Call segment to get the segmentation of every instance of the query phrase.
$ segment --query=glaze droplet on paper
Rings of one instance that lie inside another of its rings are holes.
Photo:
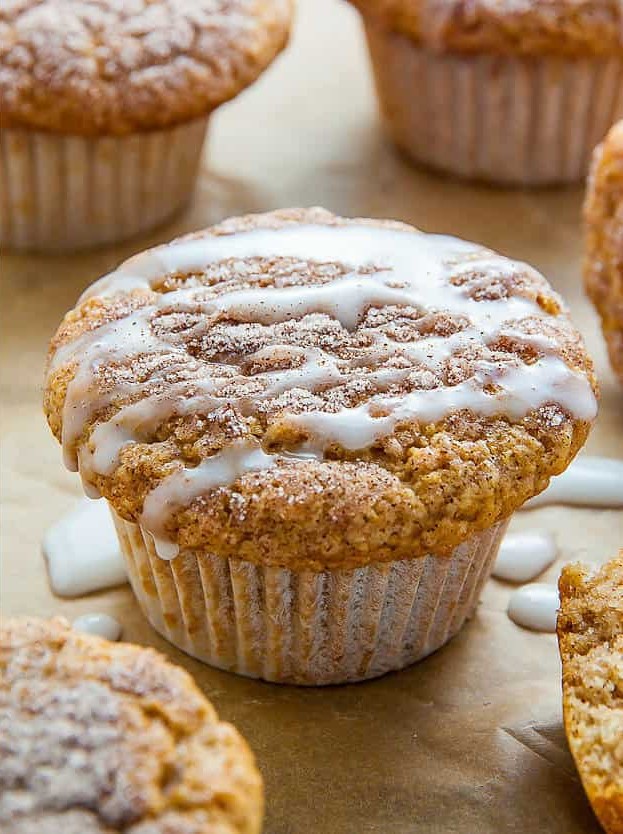
[[[555,540],[551,533],[538,531],[525,531],[527,532],[510,533],[505,536],[502,542],[492,573],[495,578],[516,583],[526,583],[536,578],[557,559],[557,548]]]
[[[109,615],[101,613],[89,613],[80,616],[73,621],[72,628],[77,631],[96,636],[112,641],[116,641],[120,639],[122,632],[122,626],[116,619]]]
[[[559,594],[556,586],[542,583],[532,583],[524,586],[514,591],[509,600],[507,612],[510,619],[518,625],[534,631],[549,633],[555,633],[559,603]]]
[[[618,460],[584,455],[574,460],[564,473],[553,478],[548,488],[525,504],[524,508],[529,509],[550,504],[565,504],[579,506],[606,508],[623,508],[623,460]]]
[[[75,597],[128,582],[114,526],[106,502],[84,498],[79,503],[48,530],[43,541],[43,552],[47,562],[50,585],[56,595],[64,597]]]

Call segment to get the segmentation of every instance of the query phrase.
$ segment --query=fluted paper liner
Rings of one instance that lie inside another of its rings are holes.
[[[207,116],[176,127],[122,136],[85,137],[7,128],[0,130],[0,245],[4,247],[41,251],[75,250],[119,241],[144,232],[164,221],[188,201],[193,191],[206,130]]]
[[[243,560],[225,559],[209,553],[183,552],[170,562],[157,556],[151,536],[135,524],[125,521],[112,511],[133,591],[152,626],[174,645],[202,661],[222,669],[275,682],[314,685],[342,683],[372,678],[404,667],[429,655],[455,635],[474,611],[484,582],[488,577],[508,522],[502,521],[456,548],[450,556],[428,556],[367,566],[353,570],[300,571],[257,565]]]
[[[553,56],[529,57],[479,54],[465,56],[423,48],[407,37],[367,22],[366,29],[382,112],[389,131],[397,145],[417,161],[434,168],[466,178],[518,185],[542,185],[580,181],[587,173],[592,152],[614,122],[623,116],[623,60],[622,56],[574,58]]]

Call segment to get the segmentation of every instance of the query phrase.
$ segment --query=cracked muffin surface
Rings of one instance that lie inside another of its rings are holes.
[[[623,14],[620,3],[610,0],[349,0],[362,11],[381,24],[435,50],[446,49],[459,53],[476,53],[483,52],[512,55],[558,55],[570,57],[620,55],[623,51]]]
[[[612,367],[623,384],[623,121],[613,127],[604,141],[595,151],[591,173],[589,178],[584,211],[586,231],[584,278],[587,293],[595,306],[600,317]]]
[[[286,44],[292,15],[292,0],[96,0],[11,0],[0,5],[0,124],[5,127],[25,127],[68,134],[120,134],[168,127],[203,116],[253,82]]]
[[[45,621],[32,618],[4,621],[0,634],[0,829],[11,834],[236,834],[256,834],[261,830],[262,782],[247,744],[232,726],[218,720],[214,710],[187,673],[153,650],[127,644],[118,644],[73,632],[64,619]]]
[[[345,567],[449,551],[474,534],[505,518],[567,466],[586,438],[596,407],[591,363],[559,297],[535,270],[465,241],[425,234],[403,224],[362,219],[344,220],[319,209],[284,211],[238,218],[130,259],[118,270],[94,285],[66,317],[51,345],[45,396],[45,412],[71,469],[79,469],[87,491],[105,496],[123,519],[143,524],[158,540],[171,542],[175,551],[201,549],[223,556],[282,566]]]

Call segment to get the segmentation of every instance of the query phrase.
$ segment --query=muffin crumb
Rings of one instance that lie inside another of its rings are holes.
[[[593,573],[580,564],[567,565],[563,570],[559,584],[561,603],[557,629],[563,668],[563,712],[568,741],[587,795],[600,822],[608,834],[621,834],[623,828],[623,550],[618,556]]]

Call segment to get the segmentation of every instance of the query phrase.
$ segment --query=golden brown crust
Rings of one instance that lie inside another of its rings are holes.
[[[584,211],[586,234],[584,274],[585,287],[600,316],[612,366],[619,378],[623,383],[623,120],[613,127],[602,145],[596,149],[589,179]]]
[[[203,116],[253,82],[286,44],[292,12],[292,0],[135,0],[131,3],[120,0],[19,0],[0,6],[0,126],[21,127],[84,135],[119,134],[163,128]]]
[[[461,410],[434,424],[402,423],[392,433],[363,451],[351,452],[333,443],[322,460],[288,461],[270,470],[246,474],[228,488],[214,489],[173,514],[167,531],[182,549],[203,549],[227,557],[297,568],[346,567],[449,551],[475,533],[510,515],[519,505],[546,487],[550,477],[563,471],[585,441],[590,425],[551,403],[514,422],[502,416],[484,417]],[[97,475],[92,482],[124,519],[138,522],[146,495],[180,464],[193,467],[243,435],[257,438],[266,452],[295,450],[301,438],[286,418],[292,414],[358,404],[370,397],[370,385],[359,385],[354,371],[352,380],[314,393],[257,401],[255,412],[243,414],[231,407],[205,420],[194,414],[162,421],[151,439],[124,447],[111,475]],[[391,308],[370,309],[360,327],[350,334],[331,317],[318,315],[284,325],[264,326],[215,321],[199,342],[189,340],[191,353],[205,361],[244,367],[248,356],[267,346],[285,343],[307,348],[320,344],[338,358],[358,356],[368,362],[368,344],[379,329],[405,341],[432,334],[447,335],[466,325],[454,316],[399,313]],[[554,353],[594,381],[590,361],[556,294],[539,274],[524,265],[510,269],[508,261],[499,257],[499,276],[484,280],[478,271],[466,278],[478,298],[494,295],[531,298],[549,315],[520,323],[527,332],[551,337]],[[225,292],[259,282],[322,283],[335,277],[340,264],[281,263],[274,258],[246,269],[241,261],[209,268],[201,280],[211,284],[211,291]],[[67,315],[51,345],[51,357],[86,331],[150,303],[153,293],[140,290],[88,299]],[[233,219],[190,238],[302,223],[377,226],[414,232],[410,226],[380,221],[345,220],[318,209],[284,211]],[[76,371],[70,362],[62,362],[48,377],[44,405],[51,429],[60,440],[67,387]],[[454,385],[470,375],[476,353],[448,360],[436,385]],[[496,362],[534,361],[534,350],[502,337],[495,346]],[[91,448],[92,429],[115,414],[121,404],[118,399],[95,415],[77,445]],[[246,368],[249,375],[280,366],[275,352],[261,368]],[[195,318],[175,322],[176,332],[194,332]],[[132,374],[154,373],[158,360],[152,356],[149,367],[134,367]],[[103,387],[115,385],[115,368],[107,367]],[[161,284],[160,291],[180,286],[180,278]],[[431,385],[430,378],[410,379],[407,385]]]
[[[623,550],[618,556],[592,575],[586,567],[576,564],[564,567],[559,584],[561,604],[557,629],[563,668],[563,712],[568,741],[587,795],[599,820],[608,834],[623,834]]]
[[[621,4],[616,0],[350,0],[366,16],[431,48],[467,53],[494,53],[516,55],[563,55],[568,57],[619,54],[623,51],[622,27],[623,15]]]
[[[262,815],[262,782],[246,743],[232,726],[219,721],[211,704],[202,695],[188,674],[154,651],[127,644],[117,644],[73,632],[62,618],[45,621],[32,618],[5,621],[0,632],[0,736],[3,745],[0,760],[0,830],[17,834],[241,834],[258,834]]]

